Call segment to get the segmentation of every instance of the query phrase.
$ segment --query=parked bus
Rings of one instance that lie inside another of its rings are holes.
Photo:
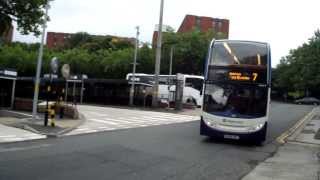
[[[270,48],[267,43],[246,41],[218,40],[213,40],[210,46],[205,71],[204,99],[201,118],[200,133],[202,135],[220,138],[241,140],[253,140],[258,143],[262,143],[266,138],[270,105],[271,79],[271,65]]]
[[[203,76],[191,75],[182,74],[183,78],[184,87],[183,90],[183,103],[189,103],[199,107],[202,105],[202,99],[203,81],[204,77]],[[176,75],[159,75],[159,89],[158,98],[161,100],[166,100],[173,103],[174,99],[175,85],[174,80],[176,79]],[[136,73],[135,76],[135,84],[141,85],[152,88],[152,87],[154,83],[154,75],[152,74],[148,74]],[[127,74],[126,79],[129,81],[130,85],[133,79],[132,76],[132,73],[128,73],[130,74]]]

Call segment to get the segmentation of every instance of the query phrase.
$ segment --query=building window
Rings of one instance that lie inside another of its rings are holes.
[[[196,28],[200,30],[201,28],[201,18],[200,17],[196,17]]]
[[[222,22],[220,20],[218,23],[218,29],[221,30],[222,28]]]
[[[222,24],[223,26],[222,21],[218,20],[216,20],[212,22],[214,31],[217,33],[222,31]]]

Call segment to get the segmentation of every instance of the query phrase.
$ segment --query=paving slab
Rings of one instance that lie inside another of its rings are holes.
[[[288,143],[279,148],[277,153],[274,156],[259,164],[253,171],[243,178],[243,180],[304,180],[318,180],[318,175],[320,166],[319,165],[319,157],[318,159],[319,147],[317,146],[296,144],[294,143]]]
[[[42,139],[46,138],[46,136],[42,135],[41,135],[24,130],[17,128],[7,126],[0,124],[0,143],[4,143],[22,141],[40,139]]]

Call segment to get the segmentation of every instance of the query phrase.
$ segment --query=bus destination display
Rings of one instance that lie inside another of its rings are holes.
[[[250,81],[254,82],[256,81],[258,77],[258,73],[254,72],[253,73],[249,73],[243,74],[245,73],[231,71],[230,73],[229,71],[229,78],[230,80],[239,81]]]

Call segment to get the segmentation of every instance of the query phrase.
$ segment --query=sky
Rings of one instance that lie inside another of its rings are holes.
[[[172,27],[177,30],[186,14],[219,18],[230,19],[229,39],[238,40],[250,40],[267,42],[271,44],[272,60],[272,66],[275,67],[279,62],[280,58],[287,55],[290,49],[294,49],[312,37],[316,29],[320,28],[320,12],[319,14],[320,0],[219,0],[165,0],[163,23]],[[83,31],[93,34],[100,35],[114,35],[128,37],[135,37],[135,27],[140,25],[140,40],[147,42],[151,42],[153,33],[155,26],[159,22],[160,0],[73,0],[54,0],[49,11],[50,21],[47,27],[48,31],[73,33]],[[41,38],[36,38],[32,36],[23,36],[16,32],[14,32],[14,41],[33,42],[39,42]]]

